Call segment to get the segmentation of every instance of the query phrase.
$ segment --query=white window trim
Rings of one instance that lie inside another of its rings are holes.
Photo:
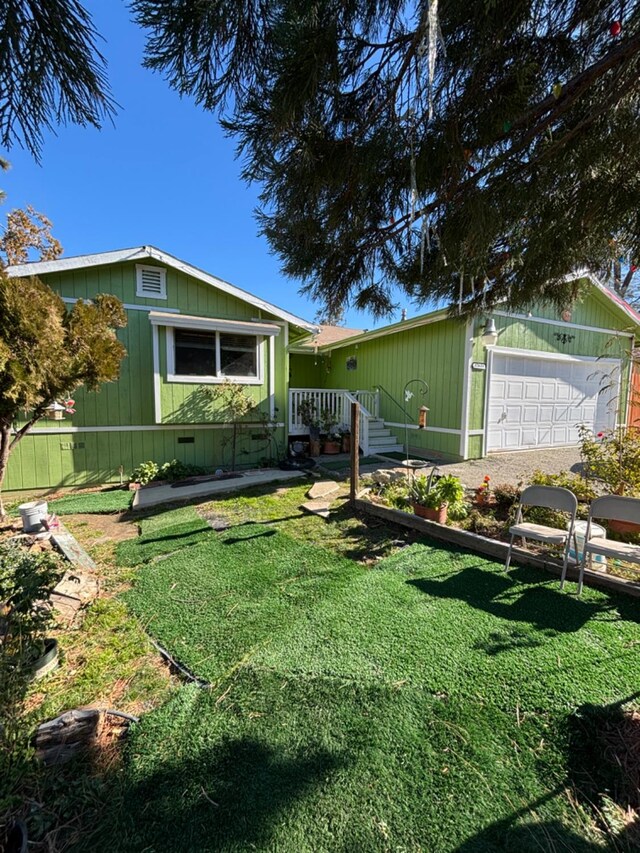
[[[167,300],[166,269],[155,265],[148,265],[136,264],[136,296],[142,298],[163,300]],[[142,283],[142,273],[148,270],[160,274],[161,284],[161,292],[158,294],[151,294],[143,290]]]
[[[256,337],[257,371],[257,376],[220,376],[220,330],[210,329],[216,336],[216,376],[204,375],[184,375],[175,373],[175,340],[173,327],[167,325],[166,330],[167,382],[191,384],[221,384],[227,381],[244,385],[262,385],[264,381],[264,340],[262,335],[250,334]]]

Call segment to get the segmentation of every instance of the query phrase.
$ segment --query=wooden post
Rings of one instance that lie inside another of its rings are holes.
[[[360,407],[359,402],[351,402],[351,439],[350,492],[350,500],[353,502],[357,499],[359,479],[359,429]]]

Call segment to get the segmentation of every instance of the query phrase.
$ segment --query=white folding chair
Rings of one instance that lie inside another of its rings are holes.
[[[585,535],[585,542],[582,560],[580,564],[578,594],[582,593],[584,569],[588,558],[591,569],[594,555],[602,555],[606,557],[616,558],[626,562],[640,563],[640,546],[628,543],[601,538],[590,538],[592,519],[617,520],[640,525],[640,499],[615,495],[608,495],[592,500]]]
[[[527,487],[522,491],[515,523],[509,530],[510,536],[510,543],[505,568],[505,573],[509,570],[514,539],[517,535],[522,538],[523,547],[526,547],[526,540],[531,539],[551,545],[564,545],[564,556],[561,580],[561,589],[564,583],[568,562],[570,543],[573,537],[575,552],[577,556],[577,546],[575,532],[575,522],[578,503],[575,495],[566,488],[551,486],[534,486]],[[566,513],[570,518],[570,523],[567,529],[562,529],[530,522],[523,521],[523,509],[529,507],[539,507],[551,509]]]

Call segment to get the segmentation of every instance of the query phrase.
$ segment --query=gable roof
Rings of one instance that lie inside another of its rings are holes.
[[[179,259],[172,255],[152,246],[141,246],[133,248],[76,256],[48,261],[31,262],[9,266],[5,270],[10,277],[36,276],[110,264],[126,262],[156,261],[238,298],[285,321],[312,333],[318,332],[317,324],[310,323],[252,294]]]
[[[614,307],[623,311],[626,316],[633,321],[636,326],[640,326],[640,314],[628,303],[620,296],[609,288],[606,287],[595,274],[585,269],[571,277],[570,281],[576,278],[585,277],[589,279],[596,289],[611,301]]]
[[[326,324],[320,324],[317,333],[310,338],[306,338],[297,345],[296,349],[303,351],[315,350],[316,348],[339,342],[363,333],[362,329],[355,329]]]
[[[452,317],[449,308],[436,310],[369,331],[353,334],[340,340],[318,344],[318,348],[322,351],[327,351],[362,342],[441,321]],[[620,296],[608,288],[590,271],[585,268],[570,274],[565,277],[566,282],[582,278],[587,278],[597,291],[611,303],[610,307],[616,312],[632,322],[636,329],[640,330],[640,314]],[[305,349],[307,344],[305,340]]]

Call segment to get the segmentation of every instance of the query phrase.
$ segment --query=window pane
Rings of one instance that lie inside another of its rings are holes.
[[[220,343],[221,373],[226,376],[257,377],[257,338],[253,336],[220,334]]]
[[[179,375],[212,376],[216,375],[215,348],[215,333],[210,332],[190,331],[174,329],[175,351],[175,373]]]

